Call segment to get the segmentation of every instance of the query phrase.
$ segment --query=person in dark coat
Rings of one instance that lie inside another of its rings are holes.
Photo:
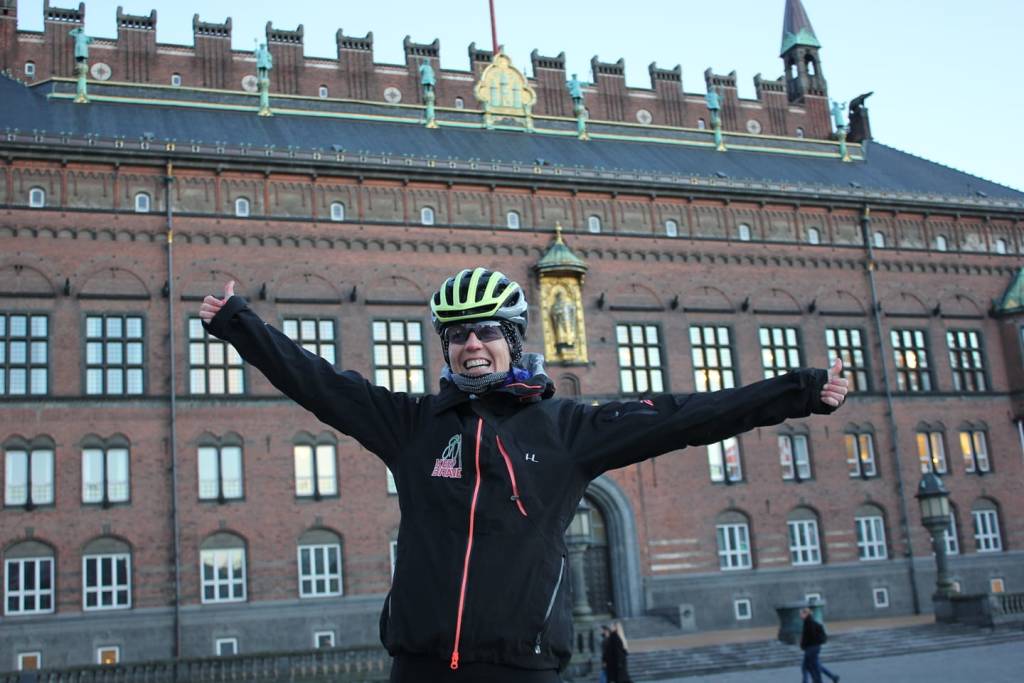
[[[801,670],[803,683],[810,679],[815,683],[822,683],[822,673],[830,677],[834,683],[838,683],[840,677],[829,670],[820,662],[820,650],[827,640],[827,636],[823,625],[814,619],[812,611],[808,608],[803,608],[800,613],[803,623],[800,647],[804,652]]]
[[[606,625],[601,625],[601,639],[600,643],[601,661],[600,683],[608,683],[607,665],[608,661],[608,652],[609,638],[611,631],[610,626]]]
[[[628,671],[628,645],[621,622],[614,622],[607,643],[607,664],[606,668],[608,683],[632,683]]]

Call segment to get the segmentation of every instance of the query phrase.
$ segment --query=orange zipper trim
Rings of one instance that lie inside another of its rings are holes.
[[[521,500],[510,458],[507,453],[499,437],[496,437],[497,445],[506,465],[510,479],[513,493],[513,499],[524,517],[528,516]]]
[[[471,504],[467,545],[464,560],[464,566],[461,584],[453,649],[450,664],[451,670],[457,670],[459,666],[459,649],[469,567],[472,550],[475,522],[475,515],[480,486],[480,454],[483,419],[478,417],[478,425],[476,437],[475,456],[476,479]]]

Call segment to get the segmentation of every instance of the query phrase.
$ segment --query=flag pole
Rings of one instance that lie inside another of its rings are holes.
[[[492,41],[492,48],[495,55],[499,50],[499,46],[497,37],[496,26],[495,13],[494,0],[489,0]]]

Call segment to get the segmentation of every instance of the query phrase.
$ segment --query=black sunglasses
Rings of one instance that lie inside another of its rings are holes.
[[[484,343],[492,342],[505,337],[499,321],[483,321],[485,322],[459,324],[445,328],[445,337],[449,343],[461,345],[466,344],[471,333],[475,335],[479,341]]]

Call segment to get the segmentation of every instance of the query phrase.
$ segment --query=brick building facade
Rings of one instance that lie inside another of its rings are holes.
[[[776,604],[819,595],[834,619],[894,615],[929,609],[935,569],[913,493],[923,469],[941,472],[954,504],[951,566],[962,591],[1021,590],[1024,531],[1019,487],[1024,471],[1021,255],[1024,251],[1024,194],[852,136],[847,149],[834,140],[814,34],[799,2],[789,0],[783,53],[792,77],[758,90],[764,118],[757,133],[736,115],[735,77],[707,76],[722,101],[723,151],[694,117],[710,118],[705,100],[683,92],[678,73],[653,70],[652,125],[634,126],[637,93],[622,84],[621,65],[594,64],[595,84],[586,89],[589,140],[578,139],[561,59],[534,57],[535,130],[513,117],[489,128],[476,108],[440,109],[430,129],[416,74],[421,59],[436,59],[438,45],[408,45],[405,71],[372,63],[372,40],[339,36],[339,58],[323,70],[302,54],[302,33],[269,29],[272,117],[261,117],[240,79],[253,71],[252,56],[230,51],[230,26],[197,22],[194,48],[155,44],[155,17],[118,16],[119,39],[92,43],[90,65],[102,55],[113,77],[89,80],[88,103],[75,104],[73,41],[65,35],[85,11],[49,8],[43,35],[15,32],[14,2],[0,2],[0,66],[13,72],[35,63],[30,86],[0,77],[0,425],[5,503],[0,519],[4,585],[0,669],[16,668],[35,652],[46,667],[87,663],[101,656],[129,661],[375,643],[378,611],[389,584],[399,513],[385,467],[350,438],[325,428],[196,327],[199,300],[231,279],[265,319],[336,363],[394,388],[429,392],[439,381],[441,353],[424,302],[452,270],[480,263],[523,282],[532,306],[528,347],[545,348],[537,264],[552,247],[556,227],[587,268],[581,301],[586,322],[586,362],[548,362],[559,392],[593,402],[663,390],[680,393],[748,383],[793,366],[824,366],[836,352],[851,361],[856,390],[837,414],[760,429],[723,444],[687,449],[603,476],[587,492],[593,521],[585,588],[596,614],[663,614],[688,631],[771,624]],[[472,75],[438,71],[437,102],[472,96],[493,55],[471,48]],[[385,86],[402,90],[402,105],[383,100]]]

